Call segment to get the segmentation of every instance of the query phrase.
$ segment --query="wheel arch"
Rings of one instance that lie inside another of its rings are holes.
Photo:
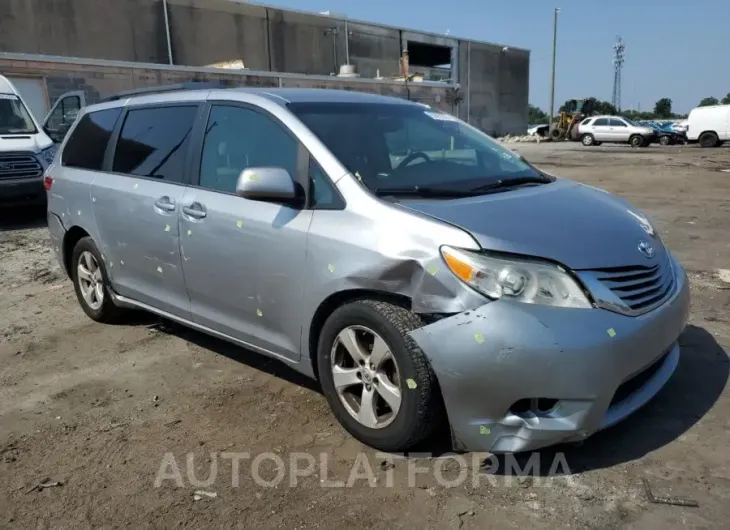
[[[412,300],[407,296],[389,292],[369,289],[351,289],[334,293],[321,302],[315,312],[310,325],[307,339],[308,351],[314,376],[319,380],[319,371],[317,350],[320,334],[325,323],[331,314],[337,309],[349,303],[364,299],[388,302],[410,310],[412,306]]]
[[[89,236],[88,232],[76,224],[68,230],[64,236],[63,243],[63,263],[67,275],[70,276],[71,272],[71,259],[74,248],[80,239]]]
[[[716,140],[717,138],[716,144],[717,146],[717,141],[719,141],[719,135],[716,130],[703,130],[697,137],[697,142],[701,144],[702,137],[707,134],[711,134],[715,135]]]

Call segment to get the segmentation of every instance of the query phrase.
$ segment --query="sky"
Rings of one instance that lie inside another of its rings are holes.
[[[622,90],[622,109],[652,110],[657,100],[665,96],[673,100],[673,112],[687,113],[703,98],[713,96],[721,99],[730,92],[730,0],[552,0],[264,0],[267,5],[317,12],[329,10],[357,20],[375,22],[458,37],[502,44],[531,50],[530,81],[530,102],[547,111],[549,106],[554,8],[559,8],[555,109],[569,98],[593,97],[610,102],[613,88],[613,45],[620,34],[626,46]]]

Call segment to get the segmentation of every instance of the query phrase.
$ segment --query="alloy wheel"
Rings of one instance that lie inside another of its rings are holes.
[[[77,274],[80,290],[83,298],[87,305],[93,310],[98,310],[102,305],[104,301],[104,289],[101,269],[96,259],[92,253],[88,251],[84,251],[79,257],[77,268]]]
[[[391,424],[395,419],[401,406],[402,396],[400,384],[400,372],[396,361],[388,345],[382,337],[368,327],[352,325],[345,328],[337,336],[332,347],[331,356],[332,362],[331,367],[335,389],[342,403],[349,414],[364,426],[373,429],[381,429]]]

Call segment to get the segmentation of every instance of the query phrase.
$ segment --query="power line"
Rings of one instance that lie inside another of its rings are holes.
[[[619,112],[621,108],[621,96],[622,74],[622,70],[625,59],[625,45],[621,37],[617,35],[617,41],[613,48],[614,52],[613,64],[614,68],[614,77],[612,101],[612,104]]]

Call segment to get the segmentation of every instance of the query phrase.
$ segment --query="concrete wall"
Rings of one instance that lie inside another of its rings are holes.
[[[242,60],[248,69],[327,76],[338,70],[339,65],[345,63],[345,30],[343,20],[317,15],[288,11],[226,0],[168,0],[173,57],[175,64],[198,66],[233,60]],[[162,0],[0,0],[0,51],[166,64],[168,57]],[[372,78],[379,72],[383,77],[398,76],[400,51],[411,40],[456,46],[458,62],[453,68],[461,86],[459,116],[491,134],[523,133],[527,124],[527,97],[529,86],[529,52],[521,50],[502,51],[501,46],[472,42],[470,54],[466,41],[358,22],[348,23],[350,61],[362,76]]]
[[[459,110],[459,117],[469,122],[489,134],[495,135],[524,133],[527,126],[527,113],[529,89],[529,52],[521,50],[503,49],[503,47],[479,43],[470,43],[462,41],[459,46],[459,54],[461,67],[459,77],[463,98]]]
[[[166,62],[166,45],[162,4],[154,0],[0,0],[0,51],[148,62]]]
[[[92,104],[109,95],[133,89],[193,81],[219,81],[230,87],[241,86],[264,87],[296,87],[351,90],[378,94],[423,102],[450,113],[455,114],[453,87],[434,85],[415,85],[396,81],[355,80],[329,77],[263,73],[253,74],[233,72],[217,69],[203,69],[187,67],[174,67],[150,64],[111,62],[100,60],[75,61],[50,59],[38,56],[32,60],[13,58],[13,54],[0,54],[0,73],[10,76],[42,79],[51,105],[62,93],[80,90],[86,94],[87,104]]]

